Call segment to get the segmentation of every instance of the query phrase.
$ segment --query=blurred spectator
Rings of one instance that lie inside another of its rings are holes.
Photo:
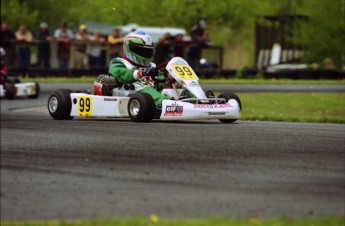
[[[70,47],[71,41],[74,37],[72,31],[69,29],[67,29],[67,24],[68,23],[64,22],[61,24],[61,28],[56,30],[54,34],[54,37],[58,40],[57,53],[59,61],[59,68],[62,69],[68,69],[68,65],[70,56]]]
[[[110,47],[109,51],[111,59],[118,57],[122,57],[123,50],[122,52],[124,37],[120,36],[120,30],[117,28],[116,27],[113,31],[113,33],[109,35],[107,40],[110,45]]]
[[[50,57],[51,53],[50,44],[51,37],[50,36],[50,32],[48,26],[48,24],[44,22],[41,22],[40,25],[39,30],[36,34],[36,38],[39,42],[38,47],[38,57],[37,66],[39,67],[50,68]]]
[[[86,52],[87,46],[87,42],[89,39],[87,32],[88,32],[87,29],[86,25],[82,24],[81,24],[79,28],[79,32],[80,33],[76,34],[76,39],[77,41],[74,46],[75,47],[74,56],[74,68],[79,68],[86,69],[88,66],[88,57]]]
[[[15,46],[13,42],[15,41],[15,37],[14,33],[10,30],[9,29],[7,23],[3,22],[1,25],[1,33],[0,37],[1,41],[1,45],[6,53],[5,58],[5,62],[7,66],[12,67],[15,61]]]
[[[206,21],[202,19],[200,20],[199,20],[197,24],[192,27],[191,31],[191,35],[192,41],[191,46],[187,54],[187,60],[189,64],[190,64],[192,68],[199,68],[199,62],[201,57],[202,51],[202,47],[203,47],[207,46],[208,38],[208,32],[206,29]]]
[[[183,38],[183,34],[178,34],[175,36],[174,43],[174,54],[176,57],[180,57],[184,58],[184,52],[185,44]]]
[[[88,51],[89,59],[88,57],[89,63],[89,67],[92,68],[100,68],[101,66],[101,56],[102,46],[104,42],[105,44],[105,38],[101,36],[100,32],[97,30],[95,30],[93,36],[90,37],[90,43]]]
[[[164,35],[159,41],[155,49],[153,61],[155,63],[158,65],[166,61],[170,60],[173,56],[173,50],[172,46],[174,38],[170,33],[165,33]]]
[[[23,69],[27,69],[29,67],[30,63],[31,52],[30,51],[30,43],[32,42],[33,38],[31,32],[27,30],[26,26],[23,24],[22,23],[19,27],[19,29],[15,34],[17,42],[18,52],[18,64],[19,68]]]

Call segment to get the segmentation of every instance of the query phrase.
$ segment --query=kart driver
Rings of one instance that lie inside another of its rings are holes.
[[[6,64],[5,63],[5,55],[6,55],[5,51],[1,46],[0,48],[0,52],[1,68],[1,73],[0,77],[1,83],[5,89],[6,86],[5,86],[7,78],[8,69]]]
[[[116,78],[117,81],[124,84],[129,84],[133,83],[135,89],[140,93],[146,93],[151,95],[157,108],[161,109],[161,104],[164,99],[170,99],[170,97],[164,96],[154,88],[154,81],[150,78],[158,76],[158,70],[156,69],[156,65],[152,63],[153,57],[153,53],[154,49],[152,39],[150,35],[145,32],[141,31],[135,31],[130,33],[124,38],[123,47],[123,52],[124,54],[122,58],[117,57],[110,61],[109,69],[109,73]]]

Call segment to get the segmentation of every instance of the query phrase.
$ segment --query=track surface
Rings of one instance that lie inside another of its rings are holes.
[[[301,216],[311,215],[322,216],[344,216],[345,146],[345,124],[313,124],[240,121],[234,124],[222,124],[216,121],[210,121],[179,123],[170,123],[157,121],[147,124],[139,124],[124,120],[105,119],[101,120],[89,119],[77,119],[70,121],[57,121],[51,119],[44,106],[48,96],[43,94],[38,100],[21,99],[13,101],[1,100],[1,219],[73,219],[100,216],[123,216],[156,214],[161,217],[238,216],[252,217]]]

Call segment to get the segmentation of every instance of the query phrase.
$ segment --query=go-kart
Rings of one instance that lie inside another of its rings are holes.
[[[216,99],[212,91],[204,92],[198,82],[199,78],[185,60],[179,57],[174,57],[168,62],[157,67],[161,73],[162,78],[156,77],[152,78],[156,86],[160,83],[165,83],[165,88],[160,91],[164,96],[171,98],[162,101],[161,109],[157,109],[153,100],[149,94],[137,92],[135,84],[122,84],[116,81],[114,77],[107,75],[100,75],[95,82],[93,91],[83,91],[73,92],[67,89],[62,89],[54,91],[50,96],[48,100],[48,110],[52,118],[59,120],[69,120],[76,116],[83,117],[129,117],[132,121],[139,122],[149,122],[153,119],[168,120],[192,120],[217,119],[225,123],[230,123],[234,122],[240,118],[241,110],[242,106],[239,97],[235,94],[230,92],[222,93]],[[148,76],[148,82],[150,81]]]
[[[1,83],[0,86],[0,97],[5,97],[8,99],[13,99],[16,97],[21,97],[26,96],[30,98],[37,98],[39,95],[40,91],[40,87],[38,83],[36,82],[29,82],[21,83],[20,79],[16,77],[9,77],[6,79],[5,88]]]

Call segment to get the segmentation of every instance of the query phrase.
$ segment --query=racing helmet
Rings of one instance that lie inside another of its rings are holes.
[[[5,57],[6,53],[4,49],[2,48],[4,47],[0,47],[0,58],[1,64],[3,64],[5,60]]]
[[[153,58],[153,53],[154,49],[152,39],[150,35],[143,31],[135,31],[130,33],[124,38],[123,47],[123,51],[126,58],[127,58],[134,63],[139,66],[145,67],[147,66],[152,62]]]

